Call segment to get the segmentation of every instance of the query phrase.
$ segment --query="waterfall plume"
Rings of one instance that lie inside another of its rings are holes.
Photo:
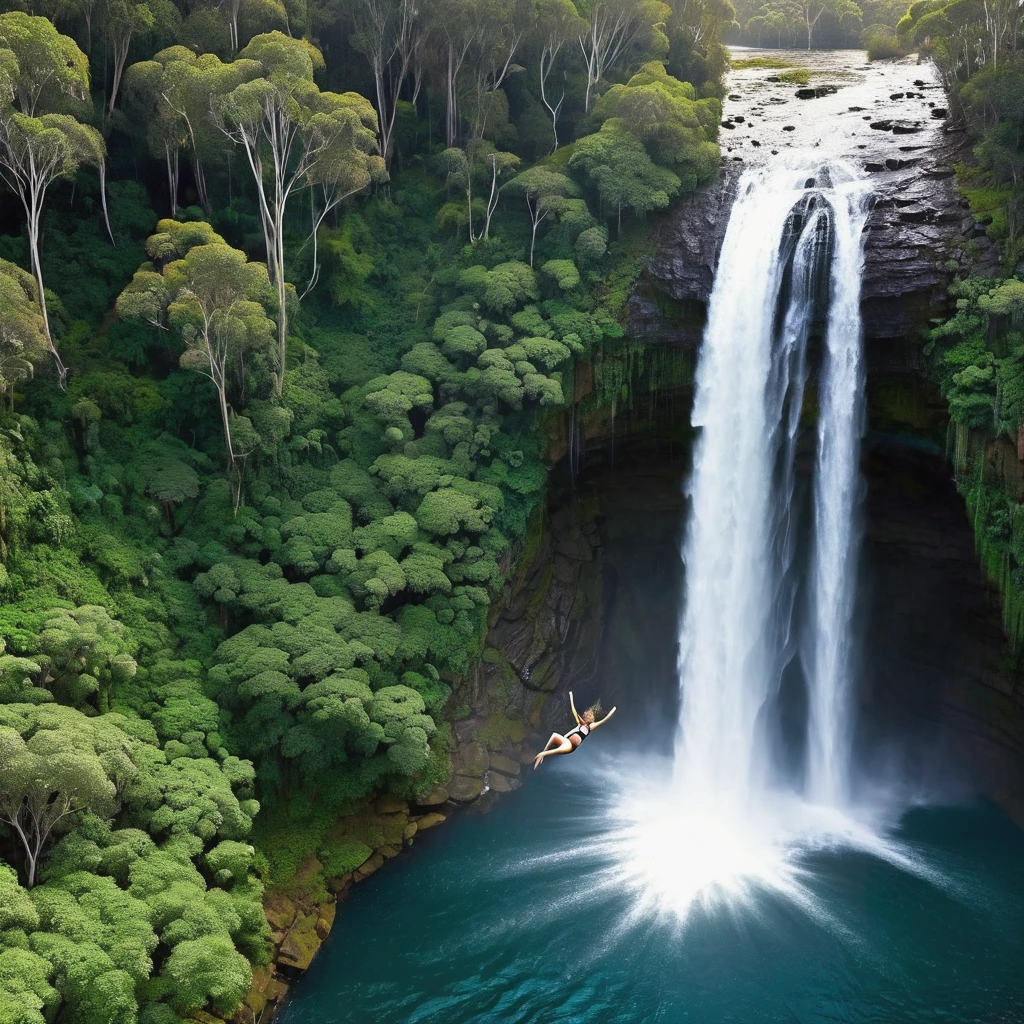
[[[750,168],[741,177],[723,244],[696,378],[693,423],[699,429],[687,491],[690,504],[682,549],[685,593],[679,635],[680,718],[668,783],[639,780],[620,808],[621,873],[646,901],[683,919],[696,904],[746,899],[754,888],[771,888],[803,903],[800,862],[807,849],[856,846],[880,855],[887,845],[852,799],[854,631],[853,610],[858,554],[859,456],[864,398],[860,304],[863,240],[869,194],[864,178],[843,162],[792,162]],[[796,769],[780,755],[780,693],[785,675],[801,677],[804,739]],[[814,447],[812,505],[800,524],[798,459]]]

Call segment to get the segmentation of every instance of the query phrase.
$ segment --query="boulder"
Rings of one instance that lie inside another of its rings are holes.
[[[518,781],[497,772],[488,774],[488,781],[489,789],[496,793],[508,793],[518,786]]]
[[[424,815],[418,818],[415,823],[419,831],[423,831],[431,828],[445,821],[447,816],[438,812],[433,812]]]
[[[317,930],[319,915],[315,913],[303,915],[296,919],[280,946],[277,958],[278,962],[294,970],[303,972],[307,970],[321,943]]]
[[[453,778],[449,786],[450,799],[458,803],[471,803],[480,797],[483,792],[484,786],[483,777],[471,777],[459,775]]]
[[[515,776],[519,775],[521,770],[520,764],[508,756],[501,754],[490,754],[490,769],[510,776]]]
[[[443,786],[437,786],[425,794],[416,798],[416,805],[427,807],[441,805],[448,801],[449,797],[448,790]]]
[[[283,934],[287,932],[296,918],[298,911],[297,905],[287,897],[275,893],[266,895],[264,902],[264,910],[266,918],[273,932]]]
[[[380,852],[376,852],[353,873],[353,881],[362,881],[377,871],[384,864],[384,857]]]
[[[321,906],[316,924],[316,930],[317,934],[321,940],[325,940],[333,925],[336,916],[337,906],[335,902],[330,902]]]
[[[476,740],[459,744],[452,756],[453,771],[458,776],[482,777],[488,768],[488,754],[484,745]]]

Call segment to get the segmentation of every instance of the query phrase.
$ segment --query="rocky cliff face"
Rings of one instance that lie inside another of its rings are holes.
[[[864,466],[868,489],[862,581],[864,671],[859,696],[862,733],[880,761],[883,773],[922,782],[925,789],[955,794],[962,786],[985,793],[1024,823],[1024,683],[1006,658],[998,593],[985,581],[948,464],[918,449],[883,440],[865,452]]]
[[[980,225],[976,225],[957,192],[952,165],[965,143],[964,135],[946,126],[943,95],[929,67],[906,61],[866,68],[857,66],[855,51],[845,55],[822,56],[812,73],[816,89],[794,89],[769,69],[750,69],[732,74],[722,129],[723,168],[716,182],[688,197],[653,225],[654,253],[630,303],[629,328],[633,337],[687,345],[699,343],[729,213],[743,170],[757,162],[791,158],[789,153],[821,151],[868,175],[874,191],[867,231],[862,305],[870,369],[882,372],[917,370],[918,328],[946,308],[946,288],[952,271],[968,250],[983,268],[996,254]]]

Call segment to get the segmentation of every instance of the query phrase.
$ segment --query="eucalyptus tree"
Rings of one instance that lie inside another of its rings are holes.
[[[668,44],[662,29],[672,10],[660,0],[585,0],[579,7],[585,23],[578,39],[586,66],[587,78],[585,97],[585,111],[589,112],[593,89],[633,46],[642,45],[654,49]]]
[[[580,196],[578,186],[567,176],[542,166],[535,166],[519,174],[508,183],[507,187],[510,191],[523,197],[527,207],[531,223],[531,239],[529,259],[529,266],[533,267],[536,238],[539,225],[547,219],[556,216],[562,201]]]
[[[200,205],[209,216],[211,207],[206,180],[206,164],[217,156],[224,139],[211,116],[211,100],[230,91],[257,71],[256,66],[243,61],[224,63],[214,54],[196,54],[186,46],[176,45],[160,51],[151,59],[134,64],[125,72],[125,87],[133,114],[138,110],[139,120],[145,127],[147,143],[155,156],[164,158],[167,173],[171,215],[176,216],[181,150],[186,150],[191,156],[193,175]]]
[[[14,11],[0,16],[0,157],[0,179],[18,195],[26,215],[30,265],[35,279],[46,339],[62,384],[67,372],[54,343],[50,327],[40,260],[41,218],[48,189],[56,180],[73,178],[82,162],[102,166],[106,150],[99,131],[60,111],[70,99],[84,100],[88,95],[88,59],[73,40],[59,33],[48,19]]]
[[[232,412],[228,396],[233,374],[238,376],[247,353],[255,351],[271,351],[275,326],[264,308],[270,297],[270,285],[265,265],[247,261],[245,254],[232,248],[205,223],[182,224],[163,220],[147,242],[147,252],[155,262],[143,265],[118,300],[117,309],[122,316],[141,319],[162,327],[168,323],[177,330],[186,347],[180,363],[208,378],[216,389],[229,470],[234,470],[238,459],[249,453],[238,450],[232,431]]]
[[[461,94],[460,78],[474,40],[480,29],[476,0],[434,0],[430,8],[431,51],[436,72],[443,82],[445,110],[445,143],[448,148],[454,147],[459,137],[461,123],[460,110]]]
[[[222,132],[244,151],[255,182],[265,242],[270,279],[276,290],[278,306],[278,372],[275,388],[280,395],[286,366],[288,287],[286,283],[284,225],[287,206],[295,192],[315,185],[321,189],[329,209],[384,174],[383,161],[377,154],[376,117],[372,105],[358,94],[322,92],[313,81],[314,70],[324,66],[320,52],[309,43],[274,32],[254,37],[238,56],[255,72],[252,77],[218,99],[217,108]]]
[[[154,27],[156,20],[153,9],[149,3],[137,3],[132,0],[105,0],[103,11],[105,29],[113,62],[111,86],[107,104],[107,117],[113,114],[129,52],[133,38],[147,33]]]
[[[847,18],[860,18],[860,11],[854,0],[797,0],[801,16],[807,36],[807,49],[811,50],[815,30],[823,15],[828,14],[840,24]]]
[[[512,153],[499,151],[492,145],[484,140],[478,140],[473,147],[473,154],[477,162],[483,166],[483,175],[485,182],[489,179],[489,187],[485,204],[484,230],[481,236],[485,239],[489,238],[490,225],[502,192],[508,181],[498,184],[501,178],[517,168],[520,162],[519,157]]]
[[[560,54],[566,45],[581,35],[584,25],[572,0],[534,0],[534,45],[538,53],[538,62],[540,97],[552,120],[553,152],[558,149],[558,121],[565,98],[564,83],[557,100],[549,92],[548,82]]]
[[[281,0],[227,0],[223,7],[227,15],[230,47],[232,54],[236,53],[240,47],[239,24],[240,14],[248,22],[255,22],[270,25],[277,23],[287,25],[288,19],[287,11]]]
[[[781,47],[782,43],[782,34],[790,31],[790,22],[786,14],[783,10],[771,10],[764,16],[763,23],[764,30],[774,33],[777,46]]]
[[[401,91],[408,77],[420,66],[428,29],[420,5],[414,0],[354,0],[351,11],[352,28],[351,43],[367,59],[373,75],[379,127],[379,151],[386,165],[390,165],[395,127]]]
[[[476,17],[476,30],[468,52],[469,86],[475,101],[470,134],[478,139],[486,133],[494,102],[498,98],[498,91],[510,75],[523,70],[514,60],[524,41],[532,21],[532,12],[529,0],[477,0]]]
[[[184,46],[177,46],[158,52],[152,59],[134,64],[127,69],[124,78],[126,101],[131,107],[137,107],[141,114],[140,127],[145,127],[147,145],[154,156],[163,157],[167,175],[170,211],[172,219],[177,216],[180,169],[180,152],[187,143],[189,134],[188,117],[183,100],[175,87],[179,84],[181,78],[173,73],[176,66],[196,59],[194,54]]]
[[[75,815],[90,810],[102,817],[110,816],[118,809],[118,791],[136,772],[130,758],[132,740],[108,718],[86,718],[80,711],[54,704],[0,706],[0,820],[7,826],[26,857],[26,888],[35,886],[41,856],[49,844],[68,827]]]

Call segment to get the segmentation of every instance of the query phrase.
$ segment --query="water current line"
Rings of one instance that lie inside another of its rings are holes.
[[[811,799],[830,806],[843,806],[849,799],[852,733],[852,703],[854,662],[853,619],[860,526],[857,514],[860,494],[859,458],[864,419],[864,383],[860,302],[863,261],[863,234],[868,208],[866,189],[856,183],[836,189],[833,201],[836,225],[824,367],[821,374],[815,479],[815,525],[811,588],[813,653],[810,668],[808,735],[808,792]]]

